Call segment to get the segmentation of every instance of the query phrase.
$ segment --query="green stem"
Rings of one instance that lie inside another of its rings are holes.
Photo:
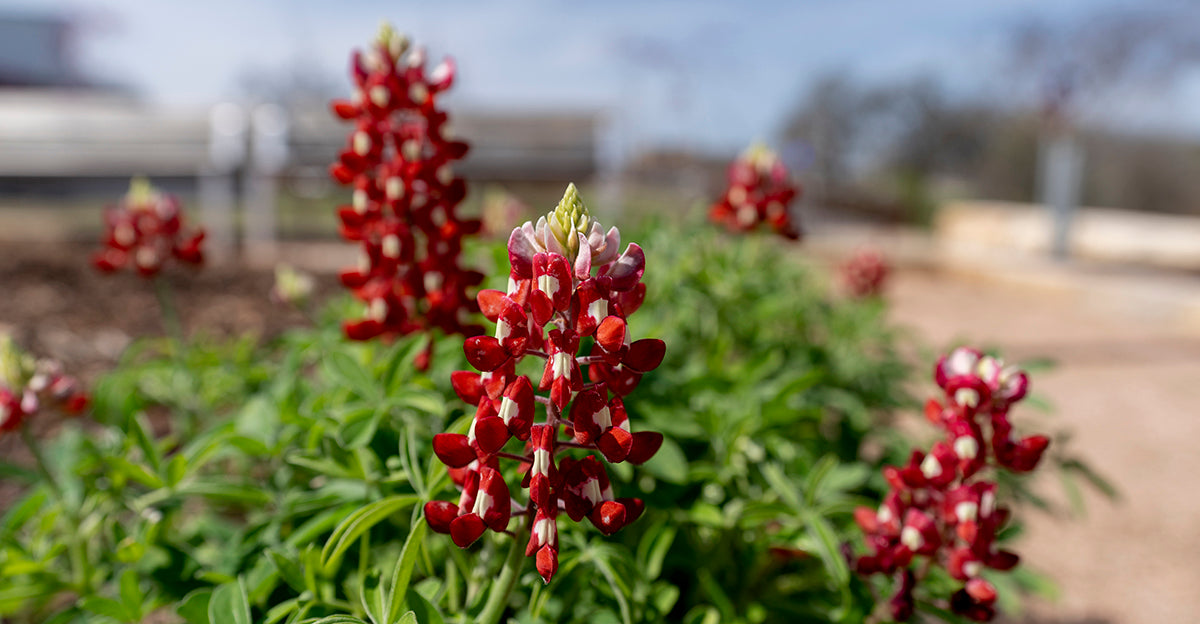
[[[483,610],[477,621],[478,624],[498,624],[508,604],[508,598],[515,587],[526,558],[523,547],[519,539],[513,538],[513,541],[499,576],[493,584]]]
[[[36,467],[39,473],[53,493],[56,499],[66,507],[65,496],[63,491],[55,478],[49,470],[48,465],[37,441],[32,434],[28,426],[23,425],[19,428],[22,439],[30,451],[34,458]]]
[[[370,547],[370,531],[365,531],[362,535],[360,545],[359,562],[358,571],[361,584],[365,585],[367,574],[369,569]]]
[[[181,322],[175,306],[171,290],[164,277],[160,275],[155,277],[153,281],[163,323],[168,335],[176,341],[178,348],[183,348],[183,334]]]
[[[187,396],[180,398],[179,408],[183,411],[185,429],[182,433],[183,438],[190,438],[196,432],[201,409],[199,398],[200,381],[187,364],[185,350],[185,336],[175,302],[173,293],[165,277],[160,274],[153,279],[155,293],[160,308],[160,312],[167,335],[170,340],[170,356],[175,364],[176,372],[186,375]]]
[[[37,470],[63,509],[71,526],[71,538],[68,543],[68,553],[72,576],[72,583],[78,590],[81,595],[91,594],[90,582],[91,574],[82,537],[77,530],[81,523],[78,515],[69,505],[64,492],[57,480],[50,471],[37,439],[33,435],[28,426],[22,425],[20,429],[20,435],[33,456]]]

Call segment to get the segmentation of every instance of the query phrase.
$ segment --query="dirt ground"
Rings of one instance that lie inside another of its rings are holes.
[[[1200,472],[1200,420],[1193,415],[1200,391],[1200,337],[1171,325],[1104,306],[1080,296],[903,269],[893,276],[889,289],[893,319],[933,349],[964,342],[1000,349],[1012,361],[1050,356],[1058,365],[1033,377],[1033,389],[1057,407],[1053,417],[1028,408],[1016,415],[1017,426],[1072,431],[1072,449],[1102,471],[1120,490],[1122,499],[1114,504],[1089,493],[1085,518],[1065,518],[1028,514],[1030,529],[1019,547],[1026,564],[1051,574],[1062,586],[1058,601],[1034,604],[1031,614],[1038,622],[1116,624],[1195,622],[1200,612],[1200,491],[1193,481]],[[86,263],[90,246],[0,244],[0,331],[11,331],[22,345],[37,353],[63,359],[71,369],[88,379],[111,365],[133,337],[162,333],[153,290],[130,273],[99,278]],[[271,304],[266,295],[272,283],[271,273],[228,266],[209,268],[193,276],[171,274],[185,326],[222,334],[250,331],[268,337],[303,319]],[[1042,483],[1046,493],[1063,498],[1056,483]],[[325,290],[337,289],[334,278],[321,280]]]
[[[1116,308],[1082,296],[902,270],[891,283],[892,318],[934,347],[966,341],[999,349],[1012,361],[1048,356],[1057,362],[1055,369],[1034,375],[1031,388],[1056,406],[1050,418],[1028,408],[1014,414],[1016,424],[1036,422],[1074,433],[1070,446],[1116,485],[1122,495],[1116,503],[1088,494],[1085,518],[1055,518],[1028,512],[1029,530],[1018,545],[1025,564],[1051,574],[1061,585],[1059,600],[1033,605],[1039,621],[1136,624],[1200,622],[1200,490],[1195,481],[1200,472],[1200,419],[1195,418],[1200,392],[1200,338],[1192,331],[1158,322],[1154,314],[1130,314],[1128,305]],[[1040,483],[1042,491],[1062,497],[1057,483]]]

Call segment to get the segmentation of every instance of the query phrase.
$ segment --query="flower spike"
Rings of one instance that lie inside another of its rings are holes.
[[[913,591],[919,579],[914,575],[915,561],[922,559],[921,566],[939,565],[963,586],[949,597],[950,610],[975,621],[988,621],[995,617],[996,587],[980,576],[985,568],[1001,571],[1012,569],[1020,560],[1016,554],[996,547],[996,539],[1010,512],[996,505],[997,483],[978,477],[986,466],[1023,473],[1035,468],[1049,443],[1047,436],[1035,435],[1015,440],[1008,414],[1010,407],[1025,395],[1028,382],[1025,373],[977,350],[962,347],[938,359],[933,378],[942,391],[943,400],[933,399],[926,404],[926,418],[946,432],[946,439],[936,442],[928,454],[915,448],[905,466],[885,466],[883,473],[892,490],[878,510],[862,507],[855,511],[855,518],[873,552],[856,558],[853,568],[861,575],[891,575],[900,577],[899,588],[889,604],[894,618],[902,621],[912,617],[914,605]]]
[[[458,503],[433,501],[426,505],[426,518],[434,532],[448,533],[461,548],[471,544],[489,529],[503,531],[513,505],[499,470],[499,459],[518,459],[529,502],[521,508],[531,519],[526,554],[535,558],[538,572],[548,583],[558,568],[557,518],[562,511],[574,522],[588,521],[607,536],[636,520],[645,507],[638,498],[616,498],[603,461],[642,464],[662,447],[662,433],[632,430],[623,397],[633,390],[642,376],[661,365],[666,345],[658,339],[631,340],[626,319],[644,300],[645,254],[633,242],[618,256],[619,232],[613,227],[605,234],[571,184],[554,210],[537,221],[514,229],[509,239],[509,285],[506,291],[484,290],[477,297],[483,315],[497,325],[494,335],[466,338],[463,346],[468,361],[479,373],[459,370],[450,377],[455,393],[477,409],[468,434],[436,434],[433,444],[437,458],[447,465],[463,492]],[[530,355],[546,359],[537,382],[517,373],[517,363]],[[525,443],[523,456],[503,451],[514,438]],[[594,454],[573,458],[574,447],[592,450]],[[584,337],[592,343],[590,354],[579,353]]]
[[[446,113],[439,108],[440,95],[453,83],[455,66],[449,59],[427,74],[424,51],[409,44],[408,39],[386,25],[367,51],[354,53],[352,67],[356,97],[332,102],[333,114],[354,124],[344,149],[329,170],[335,181],[352,189],[352,202],[338,209],[341,236],[360,245],[363,260],[358,267],[342,272],[342,281],[365,306],[364,318],[345,322],[346,335],[353,340],[389,339],[418,332],[440,331],[476,337],[483,328],[470,320],[479,307],[469,291],[481,283],[484,275],[459,264],[464,239],[481,231],[481,220],[462,217],[457,210],[465,195],[465,182],[454,174],[453,165],[466,154],[467,144],[449,137]],[[420,369],[428,366],[428,352],[416,361]],[[517,338],[503,346],[513,349]]]

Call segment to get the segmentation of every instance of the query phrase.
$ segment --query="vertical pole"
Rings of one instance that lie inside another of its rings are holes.
[[[248,120],[245,111],[238,105],[226,102],[213,106],[209,116],[208,159],[200,170],[198,190],[202,224],[207,229],[206,254],[213,263],[229,262],[236,246],[235,205],[235,183],[238,172],[244,165],[247,153],[247,136]]]
[[[1050,212],[1052,220],[1052,232],[1051,249],[1054,259],[1063,260],[1069,258],[1071,225],[1079,204],[1084,159],[1082,150],[1070,132],[1056,132],[1044,143],[1040,151],[1042,190],[1042,202]]]
[[[272,263],[278,258],[276,216],[279,178],[288,160],[289,122],[287,112],[280,106],[273,104],[261,104],[255,108],[252,114],[252,131],[250,172],[246,182],[246,207],[245,218],[247,257],[251,263],[263,265]]]

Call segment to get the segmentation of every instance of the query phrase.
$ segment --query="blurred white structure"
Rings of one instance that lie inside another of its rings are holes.
[[[216,105],[210,112],[209,123],[208,163],[201,168],[197,190],[201,213],[201,219],[208,231],[207,249],[210,260],[220,263],[226,261],[233,255],[236,245],[236,175],[244,165],[247,155],[247,143],[248,117],[244,109],[236,104],[227,102]]]

